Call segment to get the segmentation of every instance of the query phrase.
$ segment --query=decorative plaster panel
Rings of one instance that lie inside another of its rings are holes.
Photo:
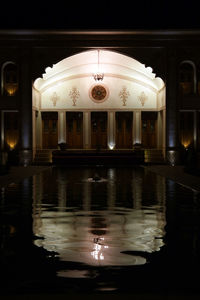
[[[85,77],[77,79],[66,81],[56,85],[44,91],[41,95],[41,109],[75,109],[75,107],[80,110],[81,109],[92,109],[96,110],[109,109],[123,109],[125,105],[127,109],[140,109],[144,108],[157,109],[157,94],[150,89],[136,83],[112,77],[108,78],[105,77],[103,83],[109,90],[109,94],[108,92],[107,95],[106,101],[92,101],[90,94],[91,89],[94,85],[94,81],[92,77]],[[149,100],[145,102],[145,106],[142,106],[141,102],[137,100],[143,91]],[[58,100],[55,107],[52,100],[52,94],[56,93]],[[74,88],[76,88],[76,99],[72,97],[73,95],[71,94]]]

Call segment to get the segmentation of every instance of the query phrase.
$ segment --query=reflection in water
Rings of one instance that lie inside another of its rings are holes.
[[[146,291],[177,290],[199,288],[199,279],[196,273],[200,267],[200,194],[140,168],[108,168],[99,167],[98,172],[105,182],[89,182],[87,178],[92,178],[95,171],[91,168],[77,168],[67,169],[51,168],[43,173],[34,176],[19,183],[1,189],[0,198],[0,260],[1,290],[7,291],[28,293],[40,291],[47,293],[53,292],[92,291]]]
[[[91,178],[93,170],[87,169],[83,169],[77,170],[55,169],[51,175],[51,178],[47,180],[47,174],[34,175],[34,188],[35,192],[34,203],[33,223],[34,235],[45,238],[34,241],[37,246],[41,246],[50,251],[55,251],[59,253],[60,260],[83,263],[90,265],[105,266],[134,265],[141,265],[146,263],[146,258],[141,255],[134,255],[136,251],[151,253],[159,250],[164,245],[163,240],[165,233],[165,213],[164,209],[165,199],[163,195],[163,178],[156,176],[150,179],[154,185],[144,187],[146,180],[145,176],[141,177],[140,170],[124,169],[105,169],[101,168],[101,178],[106,178],[106,181],[94,184],[87,179]],[[54,185],[50,186],[45,183],[52,181],[54,177]],[[54,198],[49,198],[49,188],[54,196]],[[133,252],[133,256],[125,254],[126,251]],[[148,201],[143,199],[147,197]]]
[[[105,256],[104,249],[110,248],[108,246],[104,244],[104,238],[102,237],[98,238],[94,238],[94,244],[93,251],[91,253],[92,257],[96,260],[104,260],[104,254]]]

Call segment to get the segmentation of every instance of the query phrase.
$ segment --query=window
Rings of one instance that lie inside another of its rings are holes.
[[[193,62],[191,61],[183,61],[180,66],[179,81],[180,93],[183,95],[188,95],[195,94],[196,92],[196,68]]]
[[[2,95],[7,96],[15,96],[18,90],[18,70],[17,65],[13,62],[7,62],[2,66],[1,75],[1,81],[2,79],[1,85]]]

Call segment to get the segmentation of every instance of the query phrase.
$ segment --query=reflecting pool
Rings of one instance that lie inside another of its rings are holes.
[[[83,292],[110,293],[152,291],[198,291],[198,280],[194,273],[199,267],[200,200],[198,192],[182,187],[174,182],[140,167],[130,168],[105,168],[100,166],[95,168],[78,167],[69,169],[52,167],[45,171],[24,180],[18,184],[11,184],[6,188],[1,189],[0,231],[1,235],[1,267],[0,271],[3,276],[1,291],[13,293],[64,293]]]

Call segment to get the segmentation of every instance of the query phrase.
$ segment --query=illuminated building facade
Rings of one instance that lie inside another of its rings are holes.
[[[1,94],[0,98],[1,118],[1,151],[9,151],[18,150],[20,164],[28,164],[33,161],[38,150],[45,149],[57,149],[59,143],[66,143],[68,149],[80,150],[99,149],[117,150],[132,149],[137,145],[141,145],[144,149],[156,149],[162,152],[165,159],[172,164],[180,163],[181,149],[192,145],[196,150],[200,149],[200,60],[198,55],[200,44],[200,32],[196,31],[91,31],[19,31],[0,31],[0,40]]]

